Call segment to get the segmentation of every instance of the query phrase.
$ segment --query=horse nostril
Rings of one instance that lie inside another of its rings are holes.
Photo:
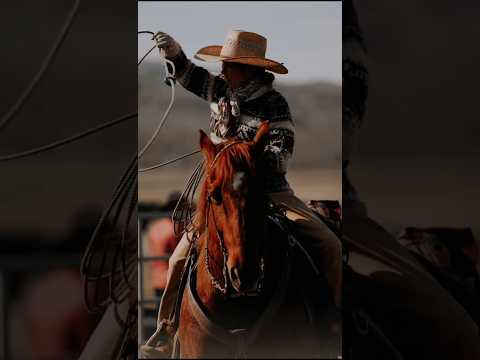
[[[235,289],[240,287],[240,278],[238,269],[235,267],[234,267],[230,269],[230,278],[231,282]]]
[[[233,281],[231,282],[238,280],[239,278],[238,272],[237,268],[234,267],[230,269],[230,279]]]

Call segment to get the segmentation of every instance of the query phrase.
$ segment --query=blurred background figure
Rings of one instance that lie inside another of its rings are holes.
[[[142,266],[143,270],[141,274],[143,286],[142,288],[143,292],[141,300],[143,306],[142,313],[143,324],[140,335],[145,338],[151,336],[156,327],[156,317],[163,292],[166,286],[167,274],[169,265],[168,262],[169,257],[175,248],[181,236],[182,228],[179,224],[175,234],[175,224],[172,220],[173,212],[182,194],[179,191],[175,190],[167,193],[166,200],[161,203],[139,203],[139,214],[140,238],[143,245]]]
[[[24,289],[20,313],[25,326],[25,336],[32,359],[39,360],[76,359],[85,345],[97,322],[97,317],[86,312],[82,299],[83,288],[79,273],[72,269],[59,269],[47,273],[27,284]],[[60,295],[58,289],[63,289]]]
[[[23,232],[10,232],[0,227],[0,299],[0,315],[2,330],[0,334],[0,359],[17,360],[38,360],[77,359],[99,320],[99,314],[89,314],[84,306],[83,285],[79,270],[81,255],[100,215],[101,209],[95,206],[86,206],[74,213],[68,225],[68,231],[57,235],[40,229],[27,227]]]
[[[168,257],[174,250],[178,242],[178,240],[174,232],[174,222],[169,218],[161,218],[161,219],[150,222],[147,229],[146,234],[147,239],[150,252],[150,256],[155,257],[165,256],[165,259],[154,260],[150,262],[150,281],[154,292],[157,297],[161,297],[166,284],[168,268]]]

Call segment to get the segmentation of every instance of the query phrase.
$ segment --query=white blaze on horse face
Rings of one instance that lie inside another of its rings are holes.
[[[236,172],[233,178],[233,184],[232,184],[234,192],[235,191],[239,191],[239,189],[241,189],[243,184],[245,180],[245,173],[243,172]]]

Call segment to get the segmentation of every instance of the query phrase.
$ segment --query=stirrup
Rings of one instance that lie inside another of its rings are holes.
[[[153,335],[149,338],[145,344],[140,346],[140,352],[143,358],[149,359],[152,358],[156,358],[159,356],[165,357],[166,355],[170,355],[173,349],[173,337],[172,332],[173,324],[169,321],[163,320],[159,325]]]
[[[140,350],[141,358],[147,359],[170,358],[174,348],[173,339],[168,339],[165,343],[156,346],[142,345],[140,346]]]

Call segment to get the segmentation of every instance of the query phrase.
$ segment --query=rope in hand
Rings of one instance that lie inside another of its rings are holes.
[[[169,82],[171,89],[171,95],[169,104],[163,116],[153,134],[144,146],[138,153],[138,158],[140,159],[151,145],[164,125],[167,118],[172,108],[175,98],[175,67],[172,61],[168,60],[165,56],[165,51],[161,48],[160,54],[164,61],[165,72],[166,76],[166,81]],[[151,49],[147,53],[138,64],[139,66],[141,63],[151,51],[157,47],[156,45]],[[170,72],[169,66],[168,68],[169,63],[172,69]]]
[[[172,214],[173,223],[175,224],[174,229],[177,235],[184,231],[193,231],[194,205],[194,197],[199,184],[203,176],[203,161],[200,161],[197,165],[177,203]],[[175,67],[174,63],[166,58],[164,50],[161,48],[160,55],[164,60],[166,78],[166,82],[169,82],[172,90],[170,103],[154,133],[150,139],[139,154],[139,158],[143,155],[153,142],[156,137],[163,126],[172,107],[175,95]],[[139,173],[156,169],[170,164],[193,155],[198,154],[201,150],[196,150],[191,152],[153,166],[138,169]],[[140,65],[145,58],[154,50],[156,46],[148,51],[141,59],[138,64]],[[138,34],[145,33],[152,34],[152,40],[155,36],[154,32],[142,31]],[[171,71],[168,65],[170,65]]]
[[[200,161],[197,165],[177,203],[172,214],[172,219],[175,225],[175,233],[179,234],[180,232],[193,230],[194,198],[197,188],[203,176],[203,161]],[[139,155],[139,159],[152,143],[163,126],[170,111],[173,104],[175,93],[174,89],[175,81],[175,67],[174,63],[166,58],[165,53],[162,48],[160,55],[164,60],[166,78],[166,82],[169,82],[172,92],[170,103],[163,117],[153,135],[144,147]],[[191,152],[153,166],[138,169],[139,173],[156,169],[170,164],[193,155],[200,153],[200,149]],[[148,51],[141,59],[138,64],[140,65],[145,58],[154,50],[156,46]],[[138,34],[147,33],[152,35],[152,41],[155,37],[155,33],[147,31],[140,31]],[[168,65],[172,68],[171,72]]]
[[[163,116],[153,134],[144,146],[139,152],[138,159],[142,157],[154,141],[163,127],[172,108],[175,98],[175,74],[176,70],[173,62],[167,58],[164,50],[160,48],[160,55],[164,62],[166,81],[170,85],[171,91],[171,95],[169,104]],[[192,152],[182,155],[174,159],[152,166],[138,169],[138,172],[144,172],[159,168],[170,164],[200,152],[200,149]],[[141,59],[138,63],[138,67],[143,61],[157,46],[156,43]],[[152,40],[154,39],[154,33],[149,31],[139,31],[138,34],[147,33],[153,35]]]

